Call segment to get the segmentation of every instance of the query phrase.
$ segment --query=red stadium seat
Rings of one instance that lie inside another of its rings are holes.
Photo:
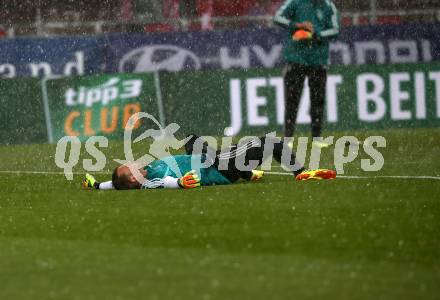
[[[176,30],[174,26],[170,24],[166,24],[156,23],[154,24],[148,24],[144,26],[144,31],[147,32],[167,32],[174,31]]]
[[[376,24],[382,25],[383,24],[397,24],[401,23],[401,17],[399,16],[395,16],[389,15],[391,16],[378,16],[376,22]]]

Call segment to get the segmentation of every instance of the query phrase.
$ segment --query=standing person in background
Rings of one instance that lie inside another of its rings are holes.
[[[289,29],[288,41],[284,44],[283,56],[287,62],[284,72],[285,102],[285,137],[293,137],[300,99],[306,76],[310,87],[312,132],[312,137],[320,137],[322,128],[324,107],[326,95],[327,67],[329,56],[329,40],[336,37],[339,33],[339,14],[332,0],[287,0],[279,9],[274,18],[275,23]],[[314,142],[317,146],[328,147],[328,143]]]

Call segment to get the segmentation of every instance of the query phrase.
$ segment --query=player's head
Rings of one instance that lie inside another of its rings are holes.
[[[134,189],[138,189],[142,186],[141,185],[137,180],[135,176],[132,173],[129,167],[125,165],[123,165],[114,169],[112,176],[112,182],[114,187],[119,190]],[[142,169],[140,171],[143,176],[145,176],[146,175],[146,171]]]

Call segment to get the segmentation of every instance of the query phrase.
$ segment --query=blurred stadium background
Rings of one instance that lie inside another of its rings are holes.
[[[257,115],[240,115],[235,134],[261,133],[271,130],[282,131],[282,103],[280,79],[283,64],[282,49],[286,33],[271,21],[282,1],[167,0],[163,1],[131,0],[116,1],[3,1],[0,22],[2,30],[0,44],[0,77],[14,81],[1,81],[4,96],[0,103],[4,125],[0,132],[2,143],[53,142],[53,136],[75,132],[84,131],[83,114],[74,118],[68,106],[63,108],[59,103],[69,89],[91,88],[111,79],[110,73],[144,73],[160,71],[157,82],[151,75],[142,76],[145,86],[152,85],[156,92],[146,97],[154,103],[160,98],[159,111],[149,110],[164,122],[178,122],[184,131],[195,130],[187,119],[176,112],[180,109],[187,109],[187,116],[197,117],[200,109],[212,113],[212,119],[207,121],[205,134],[222,135],[224,128],[232,126],[233,115],[238,113],[238,89],[234,89],[234,83],[241,87],[244,107],[257,108]],[[339,37],[330,43],[330,78],[328,83],[327,130],[369,129],[397,127],[413,128],[438,126],[437,97],[437,62],[440,58],[439,1],[338,1],[334,2],[341,13],[342,27]],[[102,134],[100,109],[108,106],[92,105],[91,132]],[[124,109],[142,108],[148,102],[134,99],[110,102],[134,104]],[[52,78],[68,75],[95,75],[102,74],[101,79],[74,77],[56,80]],[[12,108],[26,113],[32,108],[34,113],[22,118],[6,112]],[[375,107],[372,94],[380,90],[382,84],[386,87],[380,94],[380,105]],[[415,103],[401,96],[400,91],[406,91],[414,97]],[[121,137],[121,130],[107,130],[114,138]],[[299,117],[299,124],[309,123],[306,113]],[[263,76],[271,81],[264,84],[252,80]],[[244,93],[244,86],[248,87],[248,82],[257,93]],[[21,80],[27,81],[17,97],[15,84],[22,87]],[[263,93],[266,99],[263,105],[254,96]],[[111,117],[107,127],[116,122],[118,113]],[[381,77],[367,78],[360,75],[370,73]],[[177,76],[163,71],[183,72]],[[180,78],[178,88],[174,78]],[[80,110],[85,116],[87,107]],[[203,101],[210,96],[211,101]]]
[[[46,36],[79,34],[83,35],[92,34],[123,32],[182,31],[210,29],[218,30],[227,28],[232,29],[243,28],[257,23],[263,26],[273,26],[272,17],[281,4],[281,0],[252,0],[234,1],[212,0],[166,0],[162,1],[148,0],[72,1],[65,0],[11,1],[3,0],[1,4],[2,10],[0,14],[1,35],[9,37],[28,36]],[[435,22],[440,20],[440,6],[437,0],[392,0],[386,1],[368,0],[364,1],[356,0],[334,0],[335,4],[341,12],[343,25],[370,25]]]
[[[331,44],[325,135],[354,135],[360,139],[379,134],[387,138],[387,147],[379,149],[385,158],[384,168],[372,174],[361,170],[360,158],[347,166],[345,175],[353,177],[328,182],[294,183],[290,177],[268,174],[262,183],[211,187],[190,191],[175,190],[108,192],[82,190],[79,184],[84,173],[81,159],[75,168],[74,181],[67,181],[54,161],[56,142],[65,135],[78,135],[82,143],[94,134],[109,137],[109,147],[102,149],[108,162],[97,178],[106,181],[124,149],[121,142],[125,121],[136,111],[147,111],[163,124],[179,123],[182,136],[190,132],[220,137],[226,132],[237,137],[274,131],[282,134],[282,44],[287,35],[271,21],[282,1],[256,0],[229,1],[225,0],[0,0],[0,299],[374,299],[438,299],[440,292],[440,201],[440,161],[440,0],[334,0],[342,18],[341,34]],[[299,132],[308,132],[307,89],[299,112]],[[333,168],[333,148],[323,152],[322,166]],[[135,153],[146,153],[140,144]],[[83,151],[81,158],[91,158]]]

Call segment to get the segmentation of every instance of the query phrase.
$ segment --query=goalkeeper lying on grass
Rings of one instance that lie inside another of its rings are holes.
[[[240,179],[255,181],[263,177],[264,171],[255,170],[245,171],[239,170],[236,165],[243,165],[243,162],[257,161],[259,166],[263,163],[264,149],[267,144],[273,145],[272,157],[281,164],[284,144],[282,140],[272,137],[261,137],[241,144],[233,145],[227,149],[215,151],[202,141],[201,151],[195,151],[194,144],[202,140],[197,136],[193,134],[185,145],[186,155],[175,155],[156,160],[139,170],[145,179],[143,183],[138,182],[128,166],[122,165],[116,168],[112,175],[112,181],[100,183],[88,173],[82,183],[86,187],[98,189],[116,189],[120,190],[131,189],[174,188],[195,188],[201,186],[229,184],[236,182]],[[295,171],[295,152],[289,149],[290,155],[288,164],[290,170],[297,180],[320,179],[332,179],[336,178],[336,172],[332,170],[320,169],[306,172],[301,166]],[[173,171],[173,166],[177,164],[178,172]],[[194,166],[194,162],[198,162],[198,165]],[[184,175],[178,177],[179,172]]]

